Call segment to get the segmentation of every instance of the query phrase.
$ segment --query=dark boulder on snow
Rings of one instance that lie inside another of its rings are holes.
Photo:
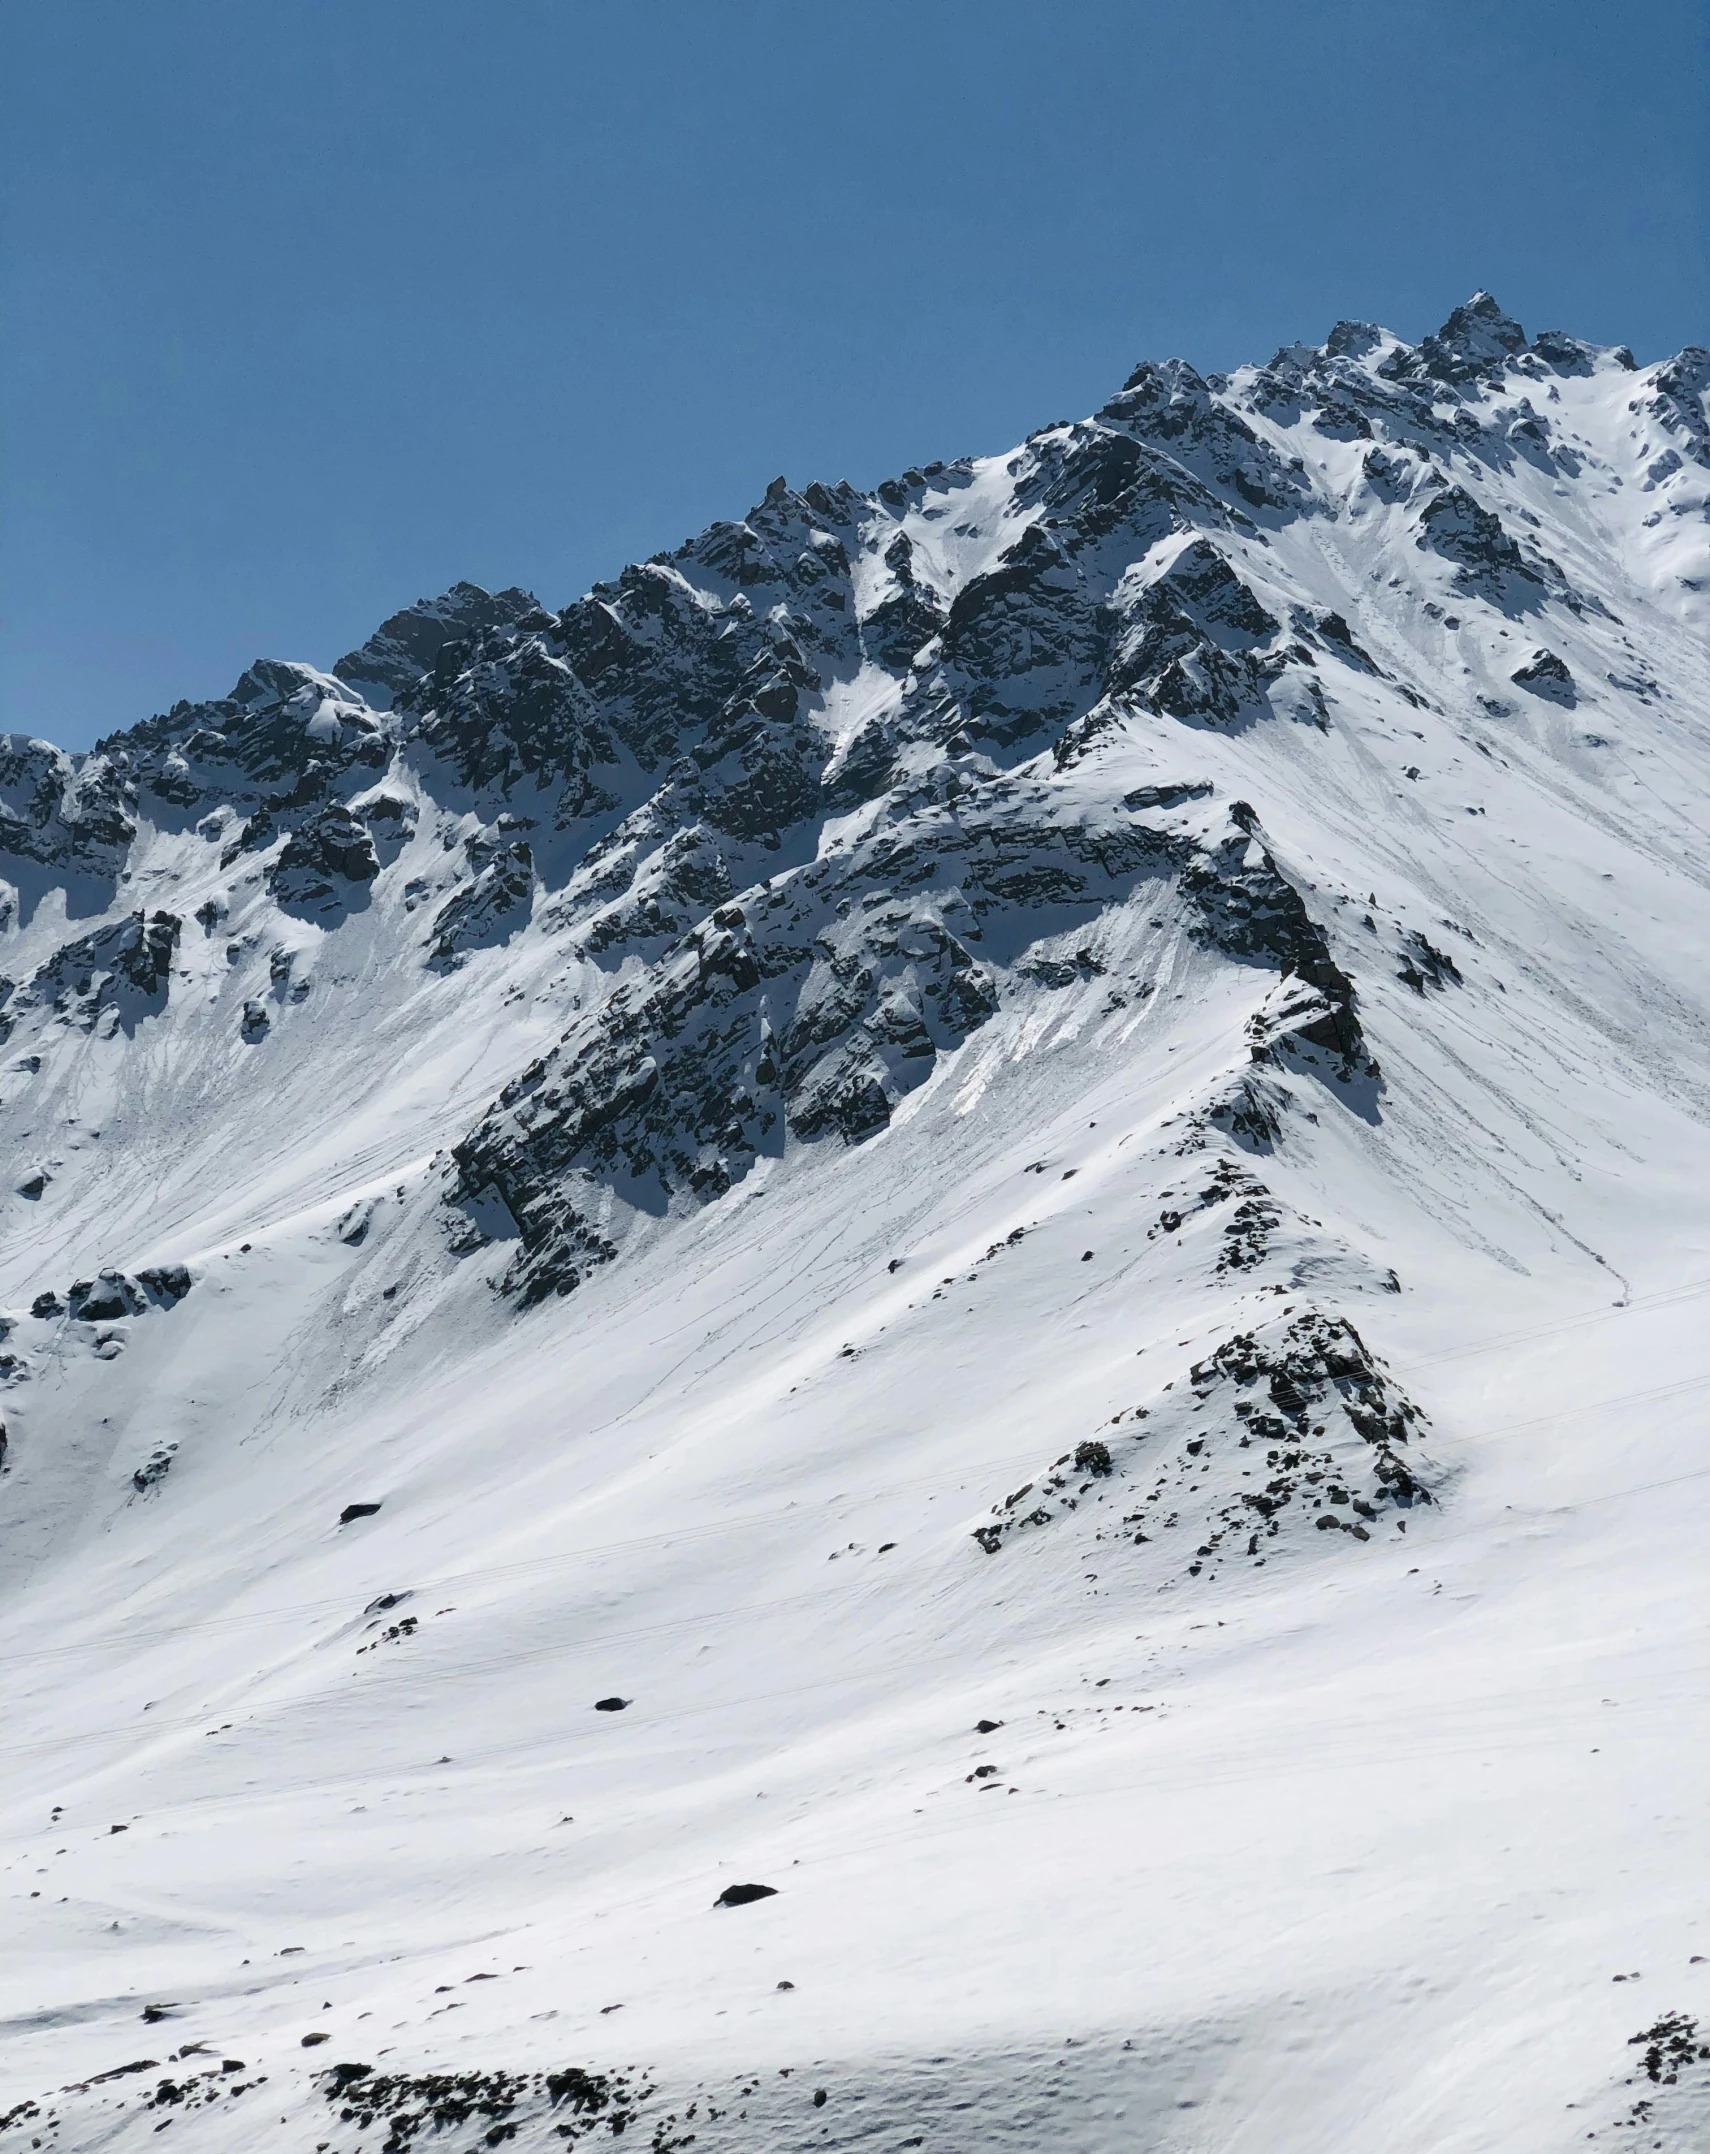
[[[744,1883],[727,1886],[715,1899],[714,1907],[733,1907],[748,1904],[777,1894],[778,1888],[756,1883]]]
[[[159,1305],[171,1307],[188,1295],[194,1280],[187,1266],[180,1263],[168,1263],[139,1269],[135,1276],[138,1285]]]
[[[74,1282],[67,1291],[68,1313],[78,1321],[107,1322],[138,1313],[145,1305],[144,1299],[134,1282],[121,1272],[104,1270],[93,1279]]]
[[[1513,682],[1538,696],[1570,706],[1577,701],[1576,682],[1566,662],[1549,649],[1541,647],[1509,676]]]
[[[157,1447],[132,1475],[133,1486],[138,1493],[143,1493],[163,1480],[170,1469],[179,1447],[175,1441]]]
[[[382,1507],[381,1502],[352,1502],[343,1508],[338,1521],[341,1526],[378,1513]]]

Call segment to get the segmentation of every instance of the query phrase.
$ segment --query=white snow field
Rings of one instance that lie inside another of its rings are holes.
[[[0,1118],[0,1640],[0,2149],[537,2150],[625,2134],[666,2149],[1170,2150],[1170,2154],[1503,2154],[1710,2144],[1710,1834],[1706,1830],[1710,1335],[1710,352],[1636,369],[1626,353],[1524,334],[1482,294],[1416,351],[1360,324],[1224,380],[1146,368],[1098,419],[877,490],[774,488],[760,508],[563,610],[460,586],[331,671],[273,665],[77,760],[14,736],[0,744]]]

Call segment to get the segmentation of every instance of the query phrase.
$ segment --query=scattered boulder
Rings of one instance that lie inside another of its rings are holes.
[[[381,1502],[355,1502],[346,1505],[341,1512],[339,1522],[341,1526],[362,1518],[374,1515],[382,1508]]]
[[[1510,675],[1511,681],[1536,695],[1571,706],[1577,699],[1576,682],[1566,662],[1547,648],[1539,647],[1524,664]]]
[[[622,1711],[633,1701],[616,1695],[612,1695],[595,1701],[594,1710],[607,1713]]]
[[[135,1276],[137,1282],[151,1298],[165,1306],[173,1306],[187,1295],[194,1283],[189,1268],[178,1262],[141,1268]]]
[[[138,1493],[143,1493],[163,1479],[169,1470],[179,1446],[175,1441],[157,1447],[131,1477],[133,1486]]]
[[[146,1305],[134,1281],[120,1272],[108,1270],[100,1272],[95,1279],[76,1281],[69,1287],[67,1298],[69,1313],[76,1321],[107,1322],[138,1313]]]
[[[778,1888],[756,1883],[744,1883],[727,1886],[713,1903],[715,1907],[733,1907],[751,1903],[777,1894]]]

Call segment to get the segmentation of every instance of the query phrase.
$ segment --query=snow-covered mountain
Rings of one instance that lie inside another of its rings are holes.
[[[1597,2141],[1696,2150],[1710,2131],[1710,1925],[1703,1823],[1710,1138],[1710,350],[1660,363],[1517,325],[1481,293],[1416,348],[1362,323],[1223,378],[1143,364],[1095,416],[877,487],[773,484],[757,507],[562,607],[465,585],[403,611],[332,668],[259,660],[220,702],[178,705],[81,755],[0,739],[0,1638],[4,1638],[0,2148],[423,2149],[641,2138],[649,2148],[1165,2148],[1188,2154],[1529,2154]]]

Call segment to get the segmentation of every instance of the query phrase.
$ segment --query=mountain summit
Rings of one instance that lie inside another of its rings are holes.
[[[1689,1691],[1701,1656],[1703,1199],[1709,1167],[1710,350],[1658,363],[1515,322],[1482,291],[1415,347],[1366,322],[1221,377],[1145,362],[1094,416],[876,486],[773,481],[755,507],[559,606],[467,584],[399,611],[333,666],[258,659],[220,700],[178,704],[79,755],[0,738],[0,1619],[9,1648],[1,2151],[152,2143],[397,2153],[644,2134],[653,2152],[810,2146],[1134,2145],[1558,2149],[1627,2126],[1668,2150],[1699,2145],[1710,2103]]]

